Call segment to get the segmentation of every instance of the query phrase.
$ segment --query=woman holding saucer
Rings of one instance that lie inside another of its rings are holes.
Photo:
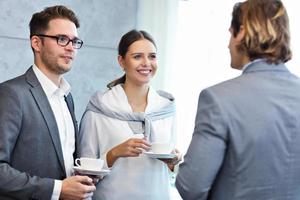
[[[91,98],[86,111],[81,122],[80,131],[80,148],[81,156],[100,158],[105,161],[104,168],[108,168],[111,170],[110,174],[104,177],[97,185],[97,189],[94,195],[93,199],[109,200],[131,199],[141,200],[166,200],[170,199],[170,174],[174,167],[180,160],[180,156],[177,155],[174,159],[166,161],[149,157],[142,152],[149,151],[152,142],[160,142],[175,143],[175,132],[174,128],[175,116],[175,111],[174,98],[169,93],[154,90],[149,84],[157,69],[156,46],[153,39],[147,32],[143,31],[132,30],[124,35],[120,41],[118,51],[118,61],[125,74],[120,78],[108,84],[108,90],[103,93],[99,92],[95,93]]]

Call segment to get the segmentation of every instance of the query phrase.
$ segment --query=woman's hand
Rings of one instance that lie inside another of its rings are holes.
[[[177,155],[173,158],[162,158],[158,159],[166,163],[171,171],[175,170],[174,169],[174,166],[178,164],[182,159],[182,154],[178,151],[180,150],[175,149],[172,151],[172,155],[173,154]]]
[[[110,150],[107,154],[107,161],[108,167],[111,167],[118,158],[123,157],[136,157],[140,155],[143,151],[143,150],[147,151],[149,150],[151,145],[149,144],[147,140],[143,139],[136,138],[132,138],[116,146]]]

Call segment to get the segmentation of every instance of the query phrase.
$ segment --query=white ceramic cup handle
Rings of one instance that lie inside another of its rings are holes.
[[[76,158],[75,161],[76,166],[80,166],[81,165],[77,162],[80,161],[80,158]]]

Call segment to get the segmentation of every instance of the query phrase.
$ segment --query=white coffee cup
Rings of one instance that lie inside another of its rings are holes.
[[[151,142],[151,147],[150,151],[157,154],[170,154],[174,148],[174,145],[170,143],[162,142],[153,142],[152,144]]]
[[[77,158],[75,161],[76,166],[78,166],[84,169],[90,170],[94,170],[98,171],[102,169],[104,162],[102,159],[89,158],[85,157],[80,157],[82,158]]]

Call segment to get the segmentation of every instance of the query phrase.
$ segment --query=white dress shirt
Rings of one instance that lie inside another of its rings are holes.
[[[73,123],[71,115],[66,102],[65,97],[69,94],[70,90],[70,86],[67,81],[62,77],[59,87],[56,85],[44,74],[39,69],[36,65],[33,65],[33,70],[45,93],[47,97],[55,117],[59,133],[62,150],[64,161],[65,168],[67,177],[72,174],[73,158],[73,154],[75,150],[75,132]],[[61,190],[62,184],[62,180],[55,180],[55,183],[51,200],[58,200]]]

